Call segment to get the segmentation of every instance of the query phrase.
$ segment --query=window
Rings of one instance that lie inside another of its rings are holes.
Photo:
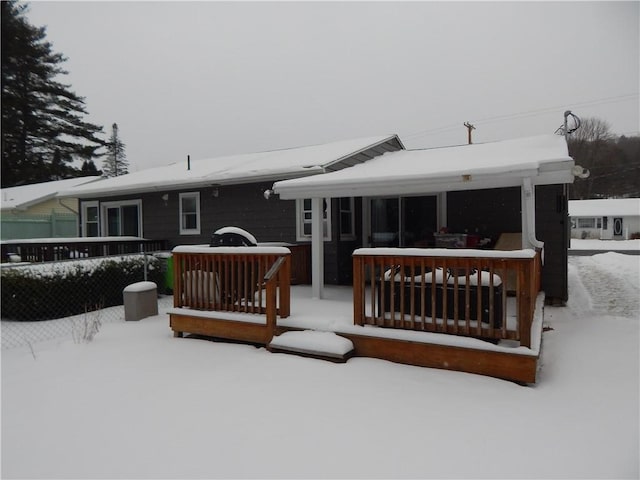
[[[99,211],[99,205],[97,201],[93,202],[82,202],[82,230],[81,235],[85,237],[96,237],[100,236]]]
[[[594,218],[578,218],[577,221],[577,228],[596,228],[596,219]]]
[[[296,200],[297,218],[297,241],[306,241],[311,240],[312,222],[312,203],[311,199]],[[331,201],[325,199],[323,202],[324,209],[323,216],[323,226],[324,240],[327,241],[331,239]]]
[[[338,200],[339,205],[340,225],[340,236],[341,240],[351,240],[355,239],[354,201],[353,197],[343,197]]]
[[[200,192],[188,192],[179,194],[180,216],[180,235],[195,235],[200,234]]]
[[[142,207],[141,200],[127,200],[129,201],[111,202],[101,203],[102,223],[101,221],[102,231],[107,236],[129,236],[142,237],[142,220],[141,209]]]

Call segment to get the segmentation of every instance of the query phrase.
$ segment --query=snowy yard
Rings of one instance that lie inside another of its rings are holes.
[[[163,304],[160,315],[137,322],[116,321],[103,324],[93,343],[79,344],[68,338],[2,350],[2,478],[302,478],[317,477],[414,478],[437,477],[494,478],[553,477],[604,478],[639,478],[639,382],[640,256],[607,253],[589,257],[569,257],[570,300],[567,307],[546,307],[542,362],[538,384],[529,387],[471,374],[400,365],[373,359],[354,358],[343,364],[270,353],[263,348],[172,337]],[[330,300],[326,307],[315,306],[315,315],[333,312]]]

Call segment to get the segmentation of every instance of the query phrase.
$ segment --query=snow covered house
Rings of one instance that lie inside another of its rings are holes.
[[[17,239],[26,239],[48,237],[73,237],[77,235],[78,223],[78,198],[55,198],[58,192],[77,186],[90,183],[101,178],[97,176],[87,176],[5,188],[0,191],[0,207],[2,240]]]
[[[637,239],[640,235],[640,198],[625,198],[623,199],[607,199],[573,200],[569,201],[569,213],[571,220],[571,237],[585,239],[590,238],[606,240],[629,240],[634,234]]]
[[[527,382],[535,381],[542,329],[542,305],[544,300],[563,303],[567,298],[567,256],[569,237],[567,186],[574,178],[574,166],[563,137],[552,135],[491,143],[415,151],[396,149],[336,171],[320,170],[317,174],[276,181],[270,190],[276,195],[276,210],[295,200],[297,216],[296,232],[311,239],[313,297],[322,298],[324,282],[353,284],[353,325],[326,327],[353,342],[355,354],[414,364],[474,372]],[[267,344],[286,331],[313,328],[290,317],[287,251],[274,247],[229,251],[185,246],[173,249],[178,266],[170,324],[175,334],[192,333]],[[247,278],[264,277],[266,294]],[[258,321],[254,314],[266,314],[266,320]]]
[[[168,241],[174,252],[174,308],[170,313],[170,325],[176,334],[193,333],[267,344],[275,334],[302,327],[293,319],[287,325],[274,318],[290,316],[289,273],[295,260],[282,245],[310,244],[312,296],[322,298],[325,283],[354,285],[354,324],[337,332],[354,342],[356,354],[422,365],[458,369],[524,381],[534,380],[541,333],[541,301],[563,303],[567,298],[567,256],[569,237],[567,186],[574,178],[574,161],[569,157],[564,137],[550,135],[483,144],[407,151],[396,134],[306,147],[185,162],[135,173],[75,188],[64,193],[81,199],[81,235],[130,235]],[[259,248],[229,251],[205,247],[216,229],[232,225],[249,231],[263,244]],[[443,337],[515,342],[515,350],[501,345],[492,351],[455,342],[435,348],[431,339],[416,341],[409,334],[446,333]]]

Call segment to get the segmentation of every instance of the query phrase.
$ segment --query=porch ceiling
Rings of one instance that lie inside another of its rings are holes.
[[[447,191],[466,190],[520,186],[523,178],[530,178],[534,185],[572,183],[574,178],[572,171],[575,162],[568,154],[565,138],[554,134],[499,142],[433,149],[390,152],[361,164],[339,171],[303,178],[275,182],[273,189],[283,199],[323,197],[405,195],[415,195]]]

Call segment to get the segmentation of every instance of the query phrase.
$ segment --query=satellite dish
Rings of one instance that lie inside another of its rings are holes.
[[[579,165],[575,165],[572,169],[572,174],[576,177],[583,179],[589,178],[590,172],[588,169],[586,169]]]

